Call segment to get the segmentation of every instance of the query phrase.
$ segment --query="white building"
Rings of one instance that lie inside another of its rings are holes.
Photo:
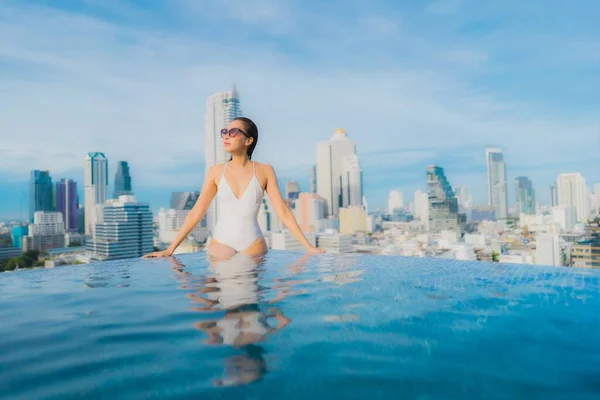
[[[106,157],[103,153],[97,152],[89,152],[85,159],[84,170],[84,193],[85,215],[85,234],[93,236],[95,227],[97,222],[97,212],[95,208],[97,204],[102,204],[108,199],[108,162]]]
[[[429,217],[429,203],[428,194],[420,190],[417,190],[414,195],[415,211],[415,218],[428,223]]]
[[[271,249],[276,250],[287,250],[300,251],[305,249],[300,242],[287,230],[283,230],[278,232],[273,232],[271,235]],[[310,243],[314,246],[316,246],[316,242],[315,233],[305,232],[305,236]]]
[[[394,210],[399,209],[403,209],[404,207],[404,202],[403,193],[397,190],[393,190],[389,192],[388,201],[388,212],[391,216],[393,214]]]
[[[358,156],[355,154],[342,157],[342,207],[353,206],[358,206],[362,205],[363,194],[362,181],[362,171],[360,165]]]
[[[600,214],[600,184],[595,184],[594,187],[593,200],[592,202],[593,206],[593,210],[592,210],[596,215]]]
[[[351,235],[357,232],[366,232],[367,228],[366,223],[367,217],[366,213],[362,207],[358,206],[347,206],[349,207],[339,209],[339,215],[340,226],[339,231],[343,234],[347,234]]]
[[[216,93],[208,97],[205,118],[204,136],[205,138],[205,171],[207,172],[214,165],[226,162],[229,158],[228,153],[225,151],[220,133],[221,129],[225,128],[234,119],[241,116],[241,112],[239,95],[234,84],[232,90]],[[216,223],[218,204],[216,197],[207,211],[207,229],[212,232]]]
[[[353,251],[352,242],[352,235],[348,235],[340,234],[336,232],[332,231],[328,231],[317,235],[317,246],[322,249],[328,252],[337,253],[349,253]]]
[[[566,205],[560,205],[552,208],[552,221],[558,224],[562,230],[568,232],[573,230],[577,221],[577,210],[575,207]]]
[[[85,244],[91,259],[102,260],[139,257],[153,251],[153,241],[152,214],[147,204],[137,202],[134,196],[128,195],[122,195],[118,199],[108,200],[103,207],[103,221],[96,226],[96,236]]]
[[[327,212],[328,216],[337,216],[340,205],[344,205],[342,201],[342,190],[343,157],[356,154],[356,144],[348,138],[346,132],[342,129],[337,129],[334,133],[329,141],[317,143],[317,157],[316,161],[317,181],[317,194],[324,198],[327,203]]]
[[[23,251],[33,250],[37,250],[41,252],[45,252],[52,249],[65,247],[65,227],[61,212],[49,212],[39,211],[34,213],[34,223],[29,225],[29,231],[27,236],[23,236]]]
[[[469,193],[468,187],[464,185],[459,185],[454,188],[455,193],[458,201],[459,206],[465,208],[470,208],[472,205],[472,197]]]
[[[497,147],[486,147],[487,176],[489,205],[494,207],[495,213],[497,219],[506,219],[508,215],[507,181],[506,176],[506,167],[502,150]]]
[[[167,209],[161,208],[158,215],[159,227],[159,237],[162,242],[167,243],[172,243],[175,239],[180,229],[184,223],[190,211],[188,210],[183,210]],[[196,242],[204,242],[207,240],[208,234],[207,228],[202,227],[199,223],[190,234]]]
[[[563,250],[560,238],[558,235],[548,234],[539,234],[536,239],[536,265],[543,265],[558,266],[562,265],[563,257]]]
[[[557,179],[557,187],[558,205],[571,206],[576,208],[577,212],[577,222],[585,222],[589,216],[590,212],[588,191],[585,180],[580,173],[569,173],[567,174],[560,174]]]

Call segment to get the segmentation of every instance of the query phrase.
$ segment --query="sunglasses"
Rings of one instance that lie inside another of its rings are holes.
[[[248,137],[248,134],[241,129],[237,128],[233,128],[229,130],[228,130],[225,128],[221,130],[220,134],[223,139],[227,134],[230,138],[232,138],[236,137],[238,133],[242,133],[244,135]]]

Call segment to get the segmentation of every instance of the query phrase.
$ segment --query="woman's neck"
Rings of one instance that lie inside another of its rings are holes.
[[[237,166],[244,167],[250,160],[247,155],[238,155],[240,156],[233,155],[231,161],[230,159],[229,163]]]

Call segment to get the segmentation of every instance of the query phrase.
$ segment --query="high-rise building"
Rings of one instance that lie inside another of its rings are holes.
[[[535,215],[536,211],[535,198],[535,193],[532,184],[531,180],[526,177],[523,176],[515,178],[516,212],[519,217],[521,213],[531,215]]]
[[[285,190],[285,196],[287,200],[297,200],[300,192],[300,189],[298,184],[295,180],[291,180],[286,183]]]
[[[239,93],[234,85],[232,89],[228,91],[216,93],[208,97],[205,118],[204,136],[205,138],[205,174],[213,166],[228,161],[228,154],[224,148],[220,132],[224,128],[233,120],[241,116]],[[207,211],[207,225],[209,232],[212,232],[216,223],[218,206],[219,207],[216,197]]]
[[[555,183],[550,186],[551,202],[551,206],[554,207],[558,205],[558,195],[557,184]]]
[[[590,215],[588,191],[585,180],[580,173],[568,173],[566,174],[560,174],[557,179],[558,204],[561,205],[576,207],[577,211],[577,218],[578,222],[585,222]]]
[[[363,193],[362,172],[358,156],[355,154],[342,157],[342,180],[341,184],[342,190],[342,207],[355,206],[361,206],[362,204]]]
[[[89,152],[85,159],[84,178],[84,193],[85,215],[85,235],[93,235],[97,220],[97,216],[96,205],[106,203],[108,192],[108,161],[105,155],[99,152]]]
[[[78,217],[77,212],[79,207],[78,202],[77,187],[76,182],[70,179],[63,179],[55,184],[56,204],[56,210],[62,214],[64,224],[66,232],[76,232],[78,229]]]
[[[34,213],[38,211],[47,211],[45,212],[53,211],[53,193],[52,180],[49,171],[33,170],[30,176],[29,205],[29,218],[32,223],[34,219]]]
[[[187,210],[191,210],[194,206],[198,199],[200,195],[200,191],[196,191],[192,192],[172,192],[170,202],[170,209],[174,209],[180,211]]]
[[[23,251],[36,250],[40,252],[45,252],[51,249],[57,248],[61,248],[65,246],[65,227],[61,212],[49,212],[39,211],[34,214],[34,222],[29,227],[27,236],[22,236]]]
[[[119,161],[117,165],[117,170],[115,176],[114,189],[113,198],[117,199],[121,195],[132,195],[132,188],[131,177],[128,162],[126,161]]]
[[[343,157],[356,154],[356,146],[354,142],[349,139],[345,130],[341,129],[337,129],[332,136],[329,141],[321,142],[317,144],[317,157],[316,161],[317,181],[317,194],[326,200],[327,204],[327,216],[337,216],[340,206],[343,206],[342,186],[343,162]]]
[[[310,188],[309,192],[312,193],[316,193],[317,191],[317,174],[316,165],[314,165],[311,167],[310,176],[310,180],[309,178],[310,184]]]
[[[391,216],[392,215],[396,209],[402,209],[404,206],[404,202],[403,193],[397,190],[393,190],[389,192],[388,201],[388,212]]]
[[[486,153],[487,171],[488,191],[489,205],[495,207],[495,215],[497,219],[506,219],[508,215],[507,183],[506,176],[506,167],[502,150],[497,147],[486,147]]]
[[[594,196],[593,206],[593,210],[596,215],[600,215],[600,184],[595,184],[594,187],[594,192],[593,196]]]
[[[417,190],[414,195],[415,211],[414,213],[416,218],[428,224],[429,216],[429,203],[428,194],[420,190]]]
[[[14,226],[11,231],[11,234],[13,247],[21,249],[23,248],[23,237],[27,235],[29,231],[29,227],[26,225],[17,225],[19,226]]]
[[[466,220],[466,216],[459,213],[458,203],[451,186],[445,176],[443,169],[438,166],[432,165],[427,168],[429,211],[429,230],[433,233],[439,233],[442,231],[452,231],[461,234],[464,232],[464,227]]]
[[[539,234],[536,239],[536,265],[558,266],[563,265],[564,257],[564,253],[562,244],[558,235],[548,234]]]
[[[296,201],[296,211],[298,224],[303,232],[318,232],[319,221],[325,218],[326,206],[326,201],[321,197],[313,193],[304,193],[304,192],[299,195],[298,201]]]
[[[103,210],[102,215],[95,229],[96,233],[95,237],[86,243],[86,248],[92,259],[102,260],[138,257],[153,251],[153,216],[147,204],[137,202],[134,196],[120,196],[119,199],[108,200],[104,206],[98,208]]]

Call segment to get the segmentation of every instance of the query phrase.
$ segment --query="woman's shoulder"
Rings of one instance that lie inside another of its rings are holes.
[[[255,165],[256,169],[266,174],[267,174],[273,171],[274,170],[271,164],[256,162],[258,161],[253,161]]]
[[[219,174],[223,172],[225,165],[225,163],[220,163],[211,166],[208,171],[209,174]]]

